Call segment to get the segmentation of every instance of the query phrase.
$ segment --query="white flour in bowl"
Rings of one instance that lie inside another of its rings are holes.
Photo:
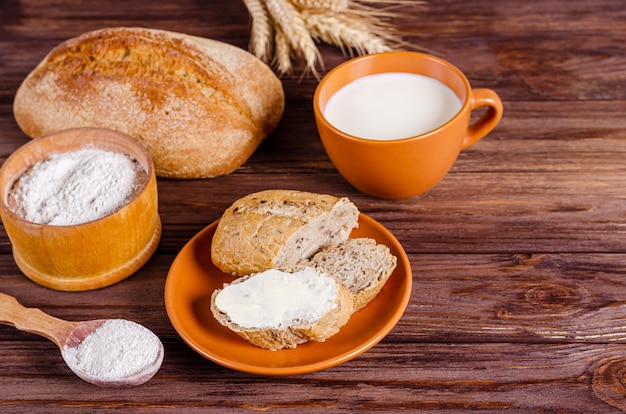
[[[25,219],[34,223],[55,225],[72,225],[84,223],[101,218],[114,212],[130,201],[145,179],[146,173],[142,166],[128,155],[116,152],[92,148],[88,148],[53,155],[35,164],[18,179],[9,195],[9,206],[14,213]]]

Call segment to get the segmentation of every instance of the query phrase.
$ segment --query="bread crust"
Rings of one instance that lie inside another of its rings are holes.
[[[76,127],[105,127],[126,133],[140,140],[147,148],[153,159],[157,176],[177,178],[205,178],[228,174],[243,164],[267,136],[276,129],[284,109],[284,94],[281,83],[268,66],[243,49],[218,41],[168,31],[131,27],[117,27],[92,31],[66,41],[54,48],[26,78],[17,91],[14,102],[14,115],[19,126],[29,137],[36,138],[59,130]]]
[[[286,348],[294,348],[303,343],[310,341],[323,342],[338,332],[342,326],[346,324],[354,311],[353,296],[343,285],[333,278],[337,288],[337,295],[335,299],[335,307],[325,314],[318,320],[312,323],[296,322],[282,328],[244,328],[231,321],[227,314],[223,313],[216,305],[216,297],[222,289],[215,290],[211,297],[211,311],[218,322],[253,344],[266,349],[275,350]],[[241,283],[254,275],[248,275],[235,280],[231,283]],[[320,275],[320,277],[331,277],[326,275]],[[225,283],[224,288],[229,285]]]
[[[211,255],[214,264],[224,272],[241,276],[256,273],[273,268],[288,269],[301,260],[309,257],[322,247],[337,244],[347,239],[352,229],[358,226],[358,208],[346,198],[340,198],[329,195],[287,190],[267,190],[248,195],[236,201],[223,213],[212,240]]]

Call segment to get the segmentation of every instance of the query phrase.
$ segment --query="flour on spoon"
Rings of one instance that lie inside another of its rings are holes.
[[[65,346],[62,351],[65,358],[75,362],[75,366],[92,377],[107,381],[123,379],[141,372],[147,367],[155,363],[159,357],[161,343],[157,336],[150,330],[137,323],[122,319],[110,319],[90,334],[76,347]]]

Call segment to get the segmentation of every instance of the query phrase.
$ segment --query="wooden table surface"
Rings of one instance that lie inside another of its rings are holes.
[[[357,192],[341,178],[327,157],[316,133],[311,103],[317,79],[299,74],[282,77],[287,104],[279,129],[235,173],[215,179],[182,181],[158,179],[159,206],[163,227],[163,237],[155,256],[137,273],[116,285],[90,292],[60,292],[38,286],[23,276],[13,261],[10,244],[3,227],[0,231],[0,290],[60,318],[79,320],[108,317],[132,319],[152,329],[164,342],[166,354],[162,368],[150,382],[135,388],[114,390],[95,387],[78,379],[64,364],[56,347],[49,340],[0,325],[0,411],[14,413],[85,412],[216,412],[229,409],[251,412],[381,411],[614,413],[626,409],[626,76],[626,10],[623,0],[570,1],[566,0],[430,0],[423,6],[406,8],[394,24],[407,33],[405,39],[451,61],[465,72],[473,86],[495,89],[504,102],[505,116],[491,135],[464,152],[441,183],[424,195],[401,201],[381,201]],[[347,196],[363,211],[387,227],[402,243],[412,264],[413,284],[410,302],[403,317],[384,340],[367,352],[339,366],[305,375],[270,377],[229,370],[202,357],[183,342],[169,322],[164,305],[164,285],[171,263],[184,245],[242,195],[269,188],[288,188]],[[83,32],[107,26],[133,25],[172,30],[212,38],[247,48],[250,31],[248,13],[242,1],[138,0],[132,2],[0,0],[0,156],[2,160],[28,140],[13,121],[12,99],[21,81],[55,44]],[[327,70],[346,59],[338,48],[320,46]]]

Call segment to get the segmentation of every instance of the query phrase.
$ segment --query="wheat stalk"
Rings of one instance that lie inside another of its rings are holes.
[[[243,0],[249,12],[252,20],[251,29],[250,49],[255,56],[264,61],[268,61],[272,53],[272,45],[271,40],[273,31],[271,18],[262,0]]]
[[[349,7],[350,0],[291,0],[294,5],[295,6],[300,9],[312,9],[327,10],[335,12],[340,12],[345,10]]]
[[[303,20],[299,12],[289,1],[283,0],[265,0],[267,8],[277,26],[286,36],[289,41],[290,48],[297,54],[303,57],[308,68],[317,76],[316,68],[320,57],[320,55],[315,43],[307,29]]]
[[[393,11],[394,7],[413,5],[420,2],[409,0],[244,0],[252,19],[250,49],[258,58],[271,65],[281,74],[292,73],[292,58],[303,58],[307,69],[318,78],[318,67],[323,69],[323,63],[316,42],[324,42],[340,48],[343,53],[350,55],[376,53],[392,50],[403,44],[388,20],[398,16]]]
[[[381,35],[379,31],[365,20],[356,20],[354,16],[347,14],[317,13],[311,13],[305,12],[303,14],[307,27],[314,38],[338,47],[346,54],[353,55],[352,51],[356,51],[359,55],[384,52],[392,50],[388,40],[392,38],[390,34]]]
[[[277,71],[282,74],[291,73],[292,71],[291,57],[289,40],[283,31],[277,27],[275,37],[275,54],[273,64]]]

